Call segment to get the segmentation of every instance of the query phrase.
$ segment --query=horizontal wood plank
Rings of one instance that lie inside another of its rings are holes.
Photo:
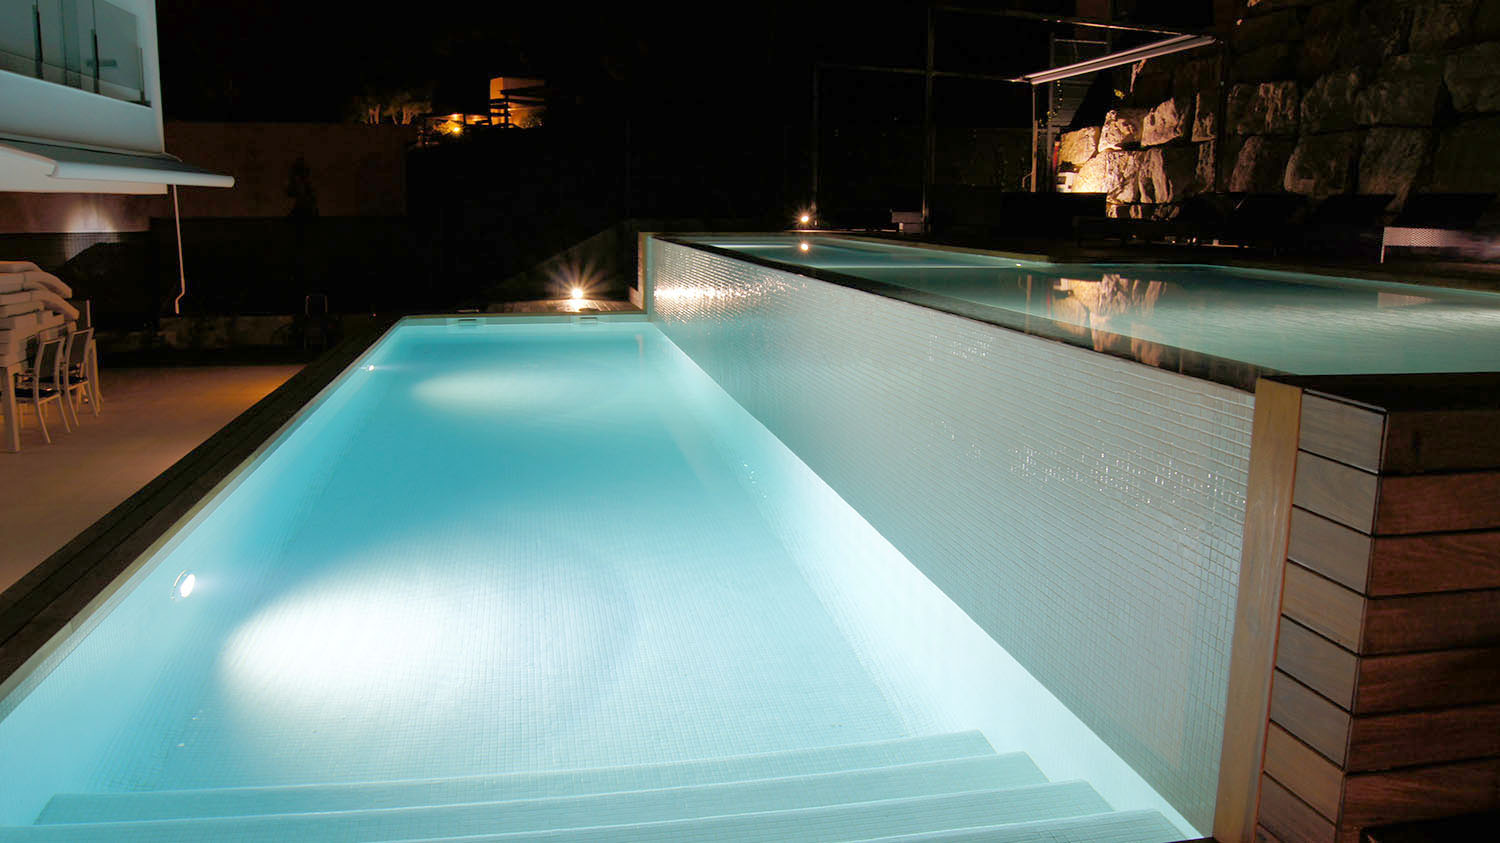
[[[1362,624],[1366,601],[1364,597],[1295,563],[1286,566],[1283,600],[1283,614],[1351,651],[1360,652]]]
[[[1350,731],[1351,714],[1281,671],[1277,671],[1273,683],[1271,703],[1271,720],[1340,766],[1345,763]]]
[[[1267,732],[1264,770],[1292,793],[1308,804],[1324,817],[1332,820],[1338,817],[1342,792],[1343,774],[1341,769],[1275,723],[1269,723]]]
[[[1500,648],[1476,648],[1369,657],[1359,660],[1355,668],[1353,711],[1359,714],[1397,711],[1406,709],[1451,706],[1500,701]]]
[[[1349,775],[1346,781],[1342,820],[1345,826],[1355,828],[1489,811],[1500,809],[1500,759],[1480,760]]]
[[[1485,705],[1355,717],[1350,725],[1346,770],[1362,771],[1500,756],[1500,705]]]
[[[1500,468],[1500,438],[1492,434],[1500,428],[1500,409],[1435,410],[1395,412],[1388,417],[1383,470],[1392,473],[1410,474],[1427,472]]]
[[[1486,471],[1406,476],[1385,476],[1380,479],[1375,527],[1365,531],[1383,535],[1470,530],[1487,530],[1500,528],[1500,471]],[[1358,528],[1358,523],[1344,522]]]
[[[1347,710],[1353,710],[1360,662],[1355,654],[1313,631],[1290,620],[1283,620],[1277,650],[1276,667]]]
[[[1375,516],[1379,476],[1357,468],[1306,452],[1300,452],[1297,459],[1294,500],[1296,506],[1368,534],[1374,532]]]
[[[1300,508],[1293,508],[1288,555],[1294,561],[1357,592],[1365,593],[1370,572],[1372,551],[1374,540],[1368,535],[1334,521]]]
[[[1323,816],[1272,777],[1263,775],[1261,779],[1261,788],[1259,804],[1259,823],[1277,837],[1284,840],[1311,843],[1332,843],[1335,838],[1335,828],[1333,822]]]
[[[1300,448],[1305,451],[1375,472],[1380,471],[1384,444],[1385,416],[1383,412],[1317,395],[1304,395],[1301,408]]]
[[[1500,530],[1478,532],[1442,533],[1377,537],[1373,540],[1366,593],[1372,596],[1387,596],[1451,590],[1500,588]]]
[[[1358,653],[1369,654],[1500,646],[1500,590],[1491,589],[1372,599],[1365,602],[1363,635]]]

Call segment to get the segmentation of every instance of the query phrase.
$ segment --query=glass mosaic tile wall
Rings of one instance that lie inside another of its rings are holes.
[[[1199,828],[1211,826],[1222,730],[1250,441],[1252,395],[1238,390],[788,273],[652,239],[645,257],[655,320],[674,342],[799,456]]]

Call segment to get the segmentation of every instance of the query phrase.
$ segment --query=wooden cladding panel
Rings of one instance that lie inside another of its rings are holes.
[[[1355,687],[1352,710],[1358,713],[1376,713],[1423,707],[1460,705],[1500,701],[1500,648],[1471,648],[1432,652],[1379,656],[1359,659],[1352,669],[1356,674],[1351,682],[1351,689]],[[1331,674],[1338,679],[1342,678],[1336,658],[1317,651],[1314,646],[1298,646],[1314,652],[1314,656],[1297,656],[1296,664],[1300,667],[1309,662],[1321,668],[1317,671],[1307,668],[1303,669],[1320,677]],[[1335,668],[1322,667],[1324,662],[1334,662]],[[1340,686],[1328,681],[1325,685]]]
[[[1359,678],[1360,661],[1356,655],[1297,623],[1284,620],[1281,626],[1276,659],[1276,667],[1347,710],[1354,710],[1356,685]]]
[[[1500,438],[1493,435],[1500,427],[1500,410],[1489,409],[1396,412],[1388,416],[1383,471],[1404,474],[1427,472],[1500,468]],[[1484,395],[1483,391],[1475,390],[1474,395]]]
[[[1293,508],[1288,553],[1290,559],[1353,590],[1375,597],[1500,587],[1500,530],[1440,533],[1373,537],[1301,508]]]
[[[1351,717],[1349,713],[1281,671],[1277,671],[1273,681],[1270,714],[1271,720],[1340,766],[1345,763],[1350,733]]]
[[[1500,704],[1355,717],[1350,725],[1346,769],[1352,771],[1366,771],[1487,757],[1500,755]]]
[[[1309,843],[1332,843],[1335,838],[1335,825],[1270,776],[1261,776],[1260,823],[1272,834],[1286,841],[1305,841]]]
[[[1293,479],[1298,457],[1301,389],[1261,378],[1256,389],[1241,560],[1213,835],[1226,843],[1242,843],[1253,838],[1257,813],[1256,796],[1261,775],[1272,673],[1274,669],[1293,492]]]
[[[1294,508],[1292,513],[1288,555],[1294,561],[1357,592],[1365,593],[1369,575],[1374,541],[1370,536],[1301,508]]]
[[[1339,816],[1344,774],[1338,766],[1273,722],[1267,728],[1264,768],[1267,773],[1325,817],[1331,820]]]
[[[1351,651],[1359,652],[1366,600],[1363,596],[1296,564],[1287,564],[1283,600],[1283,614]]]
[[[1374,472],[1381,470],[1385,430],[1385,416],[1383,412],[1317,395],[1304,395],[1301,410],[1300,446],[1303,450]]]
[[[1367,654],[1477,647],[1500,645],[1500,590],[1452,592],[1366,600],[1363,636],[1358,652]]]
[[[1500,527],[1500,471],[1381,477],[1374,529],[1364,531],[1384,534],[1399,534],[1469,530],[1486,530]]]
[[[1500,759],[1490,759],[1348,775],[1345,783],[1342,826],[1353,828],[1490,811],[1500,809]]]
[[[1367,534],[1374,533],[1375,511],[1380,478],[1376,475],[1348,465],[1302,451],[1297,457],[1294,502],[1298,507],[1318,514]]]

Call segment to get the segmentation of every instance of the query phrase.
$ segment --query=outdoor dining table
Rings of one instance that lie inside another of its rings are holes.
[[[16,376],[24,371],[28,349],[34,341],[52,339],[66,330],[67,318],[61,314],[48,311],[36,313],[36,318],[31,326],[22,330],[13,329],[3,332],[5,341],[0,343],[0,367],[3,371],[3,382],[0,386],[0,408],[3,412],[5,427],[5,449],[14,453],[20,450],[20,423],[15,391]]]

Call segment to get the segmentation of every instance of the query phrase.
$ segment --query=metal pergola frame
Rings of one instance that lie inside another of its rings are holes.
[[[814,63],[812,85],[811,165],[811,193],[809,213],[815,222],[819,211],[820,101],[822,71],[832,70],[924,76],[923,125],[924,151],[921,213],[925,227],[930,221],[930,190],[935,174],[935,128],[933,120],[933,82],[937,77],[1025,84],[1031,88],[1031,128],[1032,134],[1030,190],[1037,192],[1037,133],[1035,89],[1038,85],[1215,43],[1218,39],[1206,33],[1014,10],[986,9],[944,4],[928,5],[926,17],[926,58],[924,68],[913,68],[821,62]],[[1165,39],[1081,62],[1017,77],[936,70],[934,65],[935,41],[935,16],[938,12],[1011,18],[1048,24],[1067,25],[1116,31],[1166,35]]]

